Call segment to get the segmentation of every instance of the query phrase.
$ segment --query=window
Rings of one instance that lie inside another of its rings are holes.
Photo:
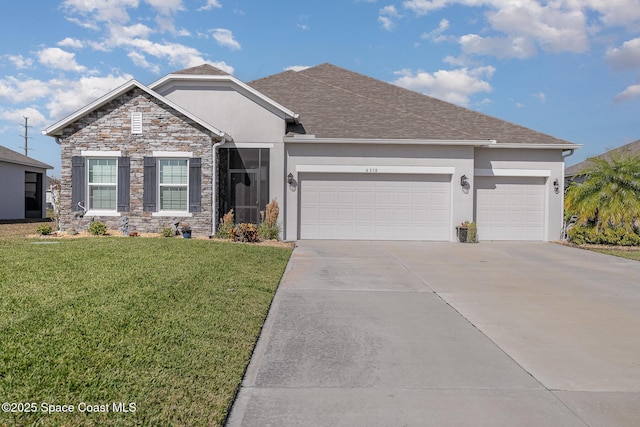
[[[96,158],[88,160],[88,176],[89,210],[103,210],[116,211],[117,207],[117,159],[113,158]]]
[[[188,184],[189,180],[188,159],[159,159],[159,177],[160,211],[188,211]]]

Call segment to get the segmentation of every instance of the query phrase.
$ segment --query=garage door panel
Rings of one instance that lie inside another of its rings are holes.
[[[449,240],[451,234],[450,213],[451,195],[451,179],[449,175],[331,174],[309,174],[300,175],[300,239],[367,239],[390,240]],[[337,195],[333,199],[325,194],[332,192]],[[335,212],[330,216],[329,211]]]
[[[545,219],[545,178],[533,177],[476,177],[476,218],[479,238],[485,240],[544,240]]]

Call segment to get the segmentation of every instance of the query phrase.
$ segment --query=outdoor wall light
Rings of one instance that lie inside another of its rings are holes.
[[[289,185],[293,184],[294,180],[294,177],[292,173],[289,173],[287,177],[287,181]]]
[[[558,194],[560,190],[559,183],[558,179],[555,179],[555,181],[553,183],[555,193]]]
[[[466,187],[468,184],[468,179],[466,175],[462,175],[460,178],[460,184],[462,187]]]

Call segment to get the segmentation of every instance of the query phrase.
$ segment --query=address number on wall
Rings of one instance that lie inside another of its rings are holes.
[[[378,169],[376,168],[367,168],[366,171],[366,173],[377,173],[378,171]]]

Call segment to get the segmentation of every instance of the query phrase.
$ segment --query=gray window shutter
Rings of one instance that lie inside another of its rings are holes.
[[[118,160],[117,195],[117,212],[130,212],[130,157],[120,157]]]
[[[202,179],[201,166],[201,158],[191,158],[189,161],[189,212],[201,212],[201,198],[202,192],[201,183]]]
[[[86,208],[85,200],[86,183],[85,164],[85,158],[81,156],[72,156],[72,205],[71,210],[75,212],[83,210],[77,205],[80,201]]]
[[[157,195],[158,191],[157,187],[156,162],[156,157],[144,157],[144,174],[143,183],[144,187],[143,192],[143,211],[148,212],[155,212],[157,204]]]

